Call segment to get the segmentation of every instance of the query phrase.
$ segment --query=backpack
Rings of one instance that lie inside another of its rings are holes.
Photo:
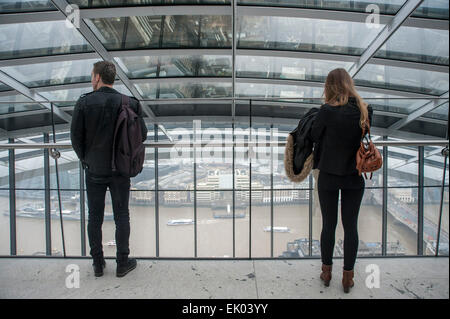
[[[127,95],[122,95],[122,104],[120,108],[114,132],[112,159],[112,171],[126,177],[134,177],[142,171],[145,157],[145,148],[143,144],[143,139],[141,127],[141,123],[138,116],[130,106],[130,99]]]

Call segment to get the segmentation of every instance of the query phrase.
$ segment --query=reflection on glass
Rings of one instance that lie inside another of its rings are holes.
[[[0,255],[10,255],[10,224],[9,191],[7,190],[0,190],[0,207],[2,208],[0,211]],[[3,173],[0,169],[0,180],[2,181],[0,187],[4,187],[3,177]],[[8,185],[5,186],[8,187]]]
[[[376,57],[428,63],[447,65],[449,64],[449,50],[448,46],[449,38],[448,31],[444,30],[427,29],[423,28],[407,27],[400,27],[377,52],[374,57]],[[410,40],[414,38],[414,42]]]
[[[197,241],[198,257],[216,257],[220,258],[227,257],[233,257],[233,191],[197,191]],[[242,204],[236,203],[235,210],[235,218],[247,218],[248,214],[246,205]]]
[[[387,190],[388,194],[388,201],[387,208],[388,212],[387,221],[387,255],[417,255],[417,227],[418,221],[418,188],[390,188]]]
[[[356,76],[355,81],[356,85],[377,87],[405,91],[437,95],[441,95],[449,90],[449,77],[448,73],[444,73],[399,67],[388,66],[382,65],[366,64]]]
[[[314,19],[302,18],[255,16],[244,16],[239,18],[238,23],[239,40],[238,38],[238,47],[243,48],[272,49],[317,52],[325,52],[358,55],[362,53],[381,30],[384,25],[377,25],[377,27],[371,28],[367,27],[364,23]]]
[[[4,59],[59,54],[90,52],[93,50],[88,43],[75,28],[67,28],[64,20],[59,21],[21,23],[17,24],[0,24],[0,59]]]
[[[156,57],[152,56],[130,57],[116,58],[123,67],[125,71],[130,78],[174,77],[195,76],[206,76],[210,77],[215,76],[231,76],[231,57],[227,56],[222,56],[205,55],[201,56],[166,56]]]
[[[172,48],[195,47],[231,47],[231,16],[133,16],[131,17],[107,18],[98,18],[87,21],[107,49],[111,50],[149,48]]]
[[[44,204],[44,191],[28,190],[16,190],[16,243],[17,255],[28,255],[41,256],[46,254],[45,223],[43,210]],[[62,255],[61,251],[54,250],[51,254],[58,255]]]
[[[423,99],[411,99],[405,98],[399,95],[378,93],[365,91],[364,89],[359,89],[358,92],[361,96],[374,110],[388,112],[404,114],[410,114],[414,111],[427,104],[431,100]]]
[[[43,189],[45,188],[44,179],[44,153],[42,149],[38,150],[27,150],[25,149],[21,150],[17,149],[15,152],[15,178],[16,188],[31,188],[35,189],[38,188]]]
[[[361,12],[367,12],[369,4],[376,5],[381,14],[395,14],[405,2],[405,0],[363,0],[337,1],[307,1],[285,0],[238,0],[238,3],[242,5],[250,5],[276,7],[292,7],[299,8],[322,9],[337,10]]]
[[[301,97],[310,98],[319,98],[322,96],[323,90],[322,88],[314,87],[308,87],[302,84],[300,81],[298,86],[290,85],[266,84],[248,83],[236,83],[236,95],[240,97],[268,97],[291,98],[303,98]]]
[[[413,12],[412,16],[428,18],[446,19],[447,21],[449,18],[449,2],[446,0],[424,0],[420,6]]]
[[[193,157],[189,148],[174,147],[172,148],[158,148],[158,174],[159,190],[186,190],[193,189]]]
[[[387,182],[389,187],[406,186],[418,186],[418,147],[404,147],[388,146],[388,178]]]
[[[448,113],[449,107],[449,102],[445,103],[435,109],[424,114],[423,117],[430,118],[432,118],[444,120],[448,121],[448,117],[449,111]]]
[[[424,151],[424,186],[441,186],[443,178],[444,172],[444,157],[441,153],[443,147],[433,147],[425,146]],[[447,158],[445,177],[445,185],[449,185],[449,164]]]
[[[94,59],[88,60],[81,60],[57,62],[45,63],[39,63],[31,65],[25,65],[6,67],[0,68],[0,70],[4,72],[18,81],[29,87],[34,87],[43,86],[64,84],[85,82],[89,82],[91,78],[91,72],[93,68],[93,64],[100,60]]]
[[[182,98],[215,98],[230,97],[231,95],[232,84],[224,82],[200,83],[195,83],[193,79],[191,83],[140,83],[135,85],[142,93],[145,98],[152,99],[160,98],[161,99],[167,98],[171,99]]]
[[[194,257],[195,253],[194,230],[194,193],[183,191],[161,191],[159,195],[159,248],[161,257]]]
[[[56,10],[51,1],[49,0],[5,0],[0,2],[0,13],[13,13],[26,12],[43,11]]]
[[[328,61],[293,58],[248,56],[236,56],[236,68],[238,77],[263,78],[301,80],[324,82],[329,72],[334,69],[339,67],[347,69],[353,64],[350,62]]]
[[[31,100],[23,95],[19,94],[14,94],[16,95],[0,96],[0,102],[13,102],[10,104],[4,103],[0,103],[0,114],[5,114],[26,111],[30,111],[44,109],[44,107],[38,104],[28,103],[21,104],[15,102],[31,102]]]
[[[188,5],[209,4],[213,4],[217,5],[224,4],[230,4],[230,0],[130,0],[125,1],[123,0],[70,0],[67,2],[76,4],[83,8],[106,7],[115,7],[138,6],[142,6],[155,5],[153,6],[162,5]]]
[[[61,89],[55,88],[55,90],[49,91],[40,91],[39,93],[47,99],[51,101],[55,101],[57,106],[65,106],[69,105],[74,106],[76,102],[82,94],[85,94],[93,91],[92,87],[88,84],[85,86],[87,87],[66,89]],[[119,81],[115,81],[113,88],[119,92],[128,96],[132,96],[129,90]]]
[[[400,128],[401,131],[412,132],[418,134],[425,134],[429,136],[433,136],[438,137],[445,139],[448,135],[448,130],[447,121],[441,120],[429,120],[425,118],[423,119],[419,118],[411,122]]]
[[[440,213],[441,191],[441,187],[428,187],[424,189],[424,223],[423,238],[424,242],[423,246],[425,255],[435,255],[437,246],[437,240],[439,220]],[[448,197],[448,186],[444,194],[441,222],[441,228],[439,250],[439,254],[445,255],[449,255],[448,246],[449,239],[448,216]]]
[[[309,190],[293,190],[275,189],[273,193],[274,214],[273,227],[274,251],[272,256],[276,257],[295,258],[309,256]],[[255,229],[255,231],[264,232],[270,237],[271,231],[271,225],[269,224],[260,229]]]

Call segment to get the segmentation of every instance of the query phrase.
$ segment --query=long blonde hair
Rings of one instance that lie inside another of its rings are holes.
[[[329,72],[325,82],[325,86],[324,93],[325,103],[334,106],[344,105],[348,103],[349,97],[355,97],[360,111],[360,127],[363,128],[368,117],[368,111],[367,107],[368,105],[361,97],[357,92],[355,88],[353,79],[344,68],[338,68]]]

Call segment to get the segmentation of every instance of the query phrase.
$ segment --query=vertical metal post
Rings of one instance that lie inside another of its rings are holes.
[[[46,147],[44,150],[44,184],[45,194],[44,199],[45,205],[44,203],[45,211],[45,227],[46,249],[46,256],[50,256],[52,251],[51,246],[51,215],[50,186],[50,168],[49,151]],[[48,132],[43,134],[44,143],[49,143],[49,136]]]
[[[383,178],[382,182],[383,186],[382,191],[382,256],[386,256],[387,252],[387,219],[388,211],[387,207],[388,203],[388,152],[388,146],[383,146],[383,174],[382,178]],[[387,136],[383,136],[383,140],[387,140],[388,138]]]
[[[309,248],[308,253],[311,258],[312,254],[312,233],[313,229],[312,225],[313,217],[313,179],[312,172],[309,176]]]
[[[155,227],[156,249],[156,257],[159,257],[159,190],[158,169],[158,148],[155,148],[154,155],[155,153]],[[158,126],[156,123],[154,126],[154,138],[155,142],[158,142]]]
[[[194,172],[194,257],[197,258],[198,256],[197,232],[198,223],[197,222],[197,158],[196,154],[197,150],[196,143],[198,142],[197,139],[197,134],[195,122],[193,124],[193,136],[194,140],[193,149],[193,154],[194,164],[193,162],[194,168],[193,166]]]
[[[249,170],[249,258],[253,257],[252,256],[252,168],[253,148],[252,146],[248,148]],[[249,105],[249,142],[252,143],[253,136],[252,133],[252,101],[250,98]]]
[[[84,173],[84,169],[81,162],[79,162],[79,169],[80,175],[79,173],[80,189],[80,203],[79,201],[80,209],[80,225],[81,247],[81,254],[82,256],[86,256],[86,222],[85,215],[86,217],[85,210],[85,192]]]
[[[9,202],[10,210],[10,255],[17,255],[16,234],[16,207],[15,172],[15,150],[10,148],[9,153],[9,198],[10,204]],[[14,138],[8,138],[9,143],[14,143]]]
[[[271,185],[270,183],[271,201],[271,219],[270,223],[271,227],[271,258],[273,258],[274,244],[274,234],[273,230],[274,224],[273,222],[274,218],[274,207],[273,200],[274,202],[273,175],[273,148],[271,144],[270,149],[270,170],[271,174],[270,177]],[[273,123],[271,123],[270,130],[270,140],[272,143],[273,137]]]
[[[423,255],[423,247],[424,213],[424,146],[419,146],[419,160],[418,177],[419,181],[418,196],[418,228],[417,226],[418,234],[418,242],[417,249],[418,247],[417,254],[419,255]]]
[[[235,127],[235,123],[233,119],[232,126],[233,140],[232,155],[233,153],[232,162],[232,179],[233,177],[232,186],[232,201],[233,207],[232,214],[233,212],[232,223],[232,234],[233,254],[233,258],[235,258],[235,209],[236,203],[235,199],[236,195],[235,188],[235,159],[235,147],[234,143],[235,139],[235,133],[234,131]]]
[[[445,187],[446,172],[448,155],[444,153],[444,166],[442,183],[441,188],[441,193],[440,204],[439,215],[437,233],[437,238],[436,245],[435,256],[438,256],[439,254],[440,237],[441,229],[442,218],[443,208],[444,195]],[[448,148],[447,151],[448,153]]]

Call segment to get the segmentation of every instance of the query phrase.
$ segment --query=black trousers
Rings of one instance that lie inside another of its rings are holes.
[[[114,219],[116,227],[115,236],[117,252],[116,259],[118,263],[123,263],[127,261],[129,253],[129,243],[130,229],[129,206],[130,178],[119,176],[101,177],[92,175],[86,170],[86,184],[88,204],[88,236],[90,247],[90,253],[95,263],[100,262],[103,258],[102,233],[102,226],[104,218],[105,199],[107,188],[109,187],[112,200]]]
[[[338,205],[339,191],[341,191],[341,215],[344,232],[344,270],[353,270],[357,255],[359,240],[357,226],[359,211],[365,188],[364,178],[358,175],[344,176],[339,176],[320,171],[318,179],[318,193],[322,216],[321,249],[322,264],[332,265],[332,260],[335,243],[335,234],[338,218]]]

